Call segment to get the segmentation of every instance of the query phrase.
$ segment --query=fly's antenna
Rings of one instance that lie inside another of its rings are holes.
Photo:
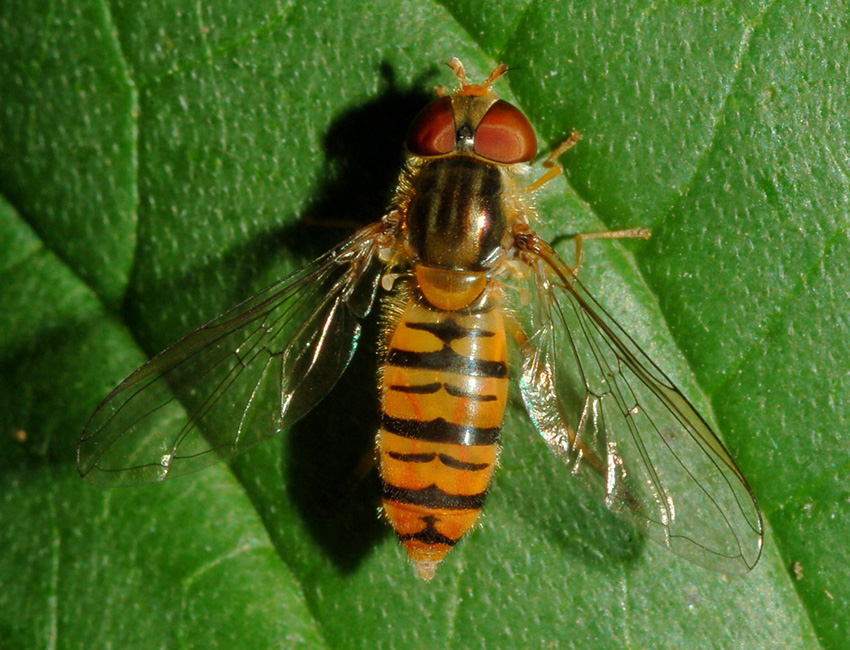
[[[489,92],[489,87],[509,70],[507,64],[501,64],[496,67],[482,84],[471,84],[469,81],[462,63],[457,57],[453,57],[447,64],[456,75],[461,84],[461,94],[468,96],[482,96]]]
[[[463,63],[456,57],[453,57],[447,64],[455,74],[463,87],[471,85],[468,80]]]
[[[493,84],[497,80],[501,77],[508,72],[508,66],[503,63],[497,66],[490,74],[487,78],[482,85],[486,88]]]

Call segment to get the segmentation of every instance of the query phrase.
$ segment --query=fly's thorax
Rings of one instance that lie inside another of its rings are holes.
[[[406,207],[407,238],[413,261],[431,267],[461,271],[483,271],[488,269],[503,247],[508,227],[508,214],[505,169],[470,156],[455,155],[432,160],[419,167],[410,179],[409,201]]]

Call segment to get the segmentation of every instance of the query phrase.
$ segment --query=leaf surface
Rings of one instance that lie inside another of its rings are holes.
[[[0,521],[0,647],[479,648],[841,648],[850,631],[848,438],[850,247],[846,226],[850,50],[847,3],[775,2],[340,2],[33,1],[7,0],[0,7]],[[368,332],[349,372],[323,404],[288,433],[223,466],[154,487],[107,491],[83,484],[74,465],[75,442],[87,418],[112,387],[159,349],[346,237],[344,222],[366,223],[379,217],[393,191],[405,129],[436,85],[453,83],[443,61],[459,56],[475,80],[503,61],[512,66],[499,91],[527,111],[545,150],[578,129],[583,140],[563,158],[567,179],[548,184],[540,200],[540,230],[571,260],[570,234],[638,226],[654,229],[649,243],[592,242],[582,271],[584,283],[713,422],[754,489],[768,525],[766,549],[757,570],[739,580],[705,572],[635,537],[563,476],[514,396],[506,423],[501,461],[482,524],[449,556],[431,584],[419,582],[377,511],[377,481],[356,476],[375,434],[376,325]]]

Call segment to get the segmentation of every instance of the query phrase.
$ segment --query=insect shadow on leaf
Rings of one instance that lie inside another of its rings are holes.
[[[344,375],[322,402],[294,426],[284,442],[285,476],[288,491],[314,540],[342,571],[354,571],[376,542],[391,533],[378,517],[380,486],[374,464],[375,437],[379,422],[377,382],[381,310],[376,306],[364,327],[356,353]],[[386,87],[374,100],[343,113],[331,126],[323,142],[328,161],[326,179],[302,219],[280,236],[301,252],[307,249],[307,257],[318,256],[356,228],[380,219],[390,202],[404,157],[402,144],[410,121],[432,96],[423,89],[432,73],[416,78],[409,89],[398,88],[392,69],[386,63],[380,68]],[[269,518],[266,524],[273,528],[275,522]]]
[[[321,185],[299,221],[266,231],[241,244],[160,280],[153,293],[189,302],[202,295],[201,304],[219,305],[205,314],[189,308],[182,329],[187,332],[203,324],[211,316],[246,298],[250,287],[259,288],[273,279],[268,272],[278,259],[293,263],[295,268],[323,254],[362,225],[378,221],[387,209],[404,159],[403,143],[409,122],[431,97],[427,83],[436,70],[424,73],[405,88],[398,87],[392,69],[385,63],[381,68],[385,88],[372,100],[344,111],[330,126],[322,142],[327,161]],[[376,307],[364,326],[358,351],[338,385],[305,417],[281,437],[236,460],[232,466],[266,524],[273,542],[286,554],[288,540],[281,512],[294,505],[311,535],[342,571],[354,570],[378,538],[389,534],[376,514],[380,499],[376,472],[362,472],[373,457],[378,418],[376,342],[380,336],[378,320],[380,309]],[[136,288],[133,282],[123,305],[124,321],[133,325],[138,339],[151,357],[171,340],[163,340],[146,297],[151,287]],[[276,399],[274,395],[262,394],[257,399]],[[280,471],[269,471],[268,462],[275,464]],[[284,486],[270,477],[282,475]]]

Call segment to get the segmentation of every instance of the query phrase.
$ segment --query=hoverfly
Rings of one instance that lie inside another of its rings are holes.
[[[521,110],[494,95],[492,84],[508,70],[500,64],[481,85],[469,83],[460,60],[450,61],[461,87],[450,93],[438,88],[438,97],[413,120],[405,143],[409,155],[388,213],[321,257],[195,331],[140,367],[104,400],[85,427],[78,450],[78,470],[90,482],[112,486],[158,482],[230,458],[295,423],[327,394],[350,362],[365,318],[382,302],[386,334],[379,380],[381,397],[377,457],[382,483],[383,511],[422,578],[430,580],[445,555],[474,523],[484,504],[496,460],[508,393],[508,338],[515,340],[520,362],[516,372],[527,413],[555,454],[612,509],[676,554],[719,571],[741,573],[751,570],[760,556],[763,532],[760,514],[747,482],[723,445],[685,397],[599,305],[576,277],[581,251],[578,239],[576,267],[569,267],[532,228],[534,191],[562,171],[554,160],[578,139],[575,134],[547,159],[549,171],[534,183],[524,181],[537,154],[536,134]],[[602,236],[646,236],[640,230]]]

